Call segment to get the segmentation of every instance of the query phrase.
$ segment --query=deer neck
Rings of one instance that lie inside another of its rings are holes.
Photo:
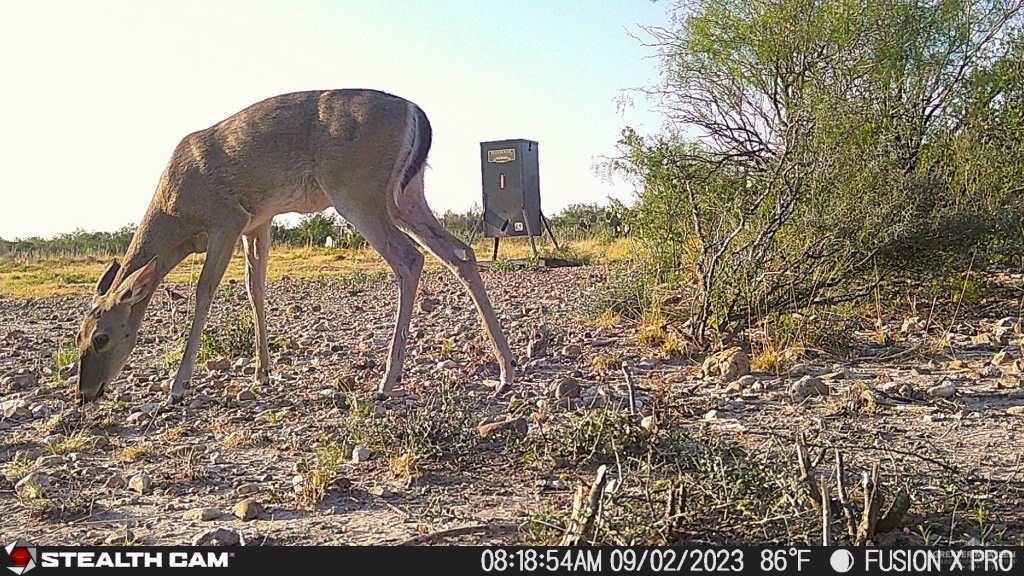
[[[150,262],[153,258],[157,258],[156,280],[154,284],[154,290],[171,270],[190,254],[205,250],[205,233],[196,233],[178,219],[160,210],[150,210],[136,230],[125,255],[118,281]],[[140,320],[146,309],[152,294],[133,306],[133,315]]]

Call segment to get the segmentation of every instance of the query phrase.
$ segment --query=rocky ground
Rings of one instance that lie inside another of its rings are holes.
[[[376,275],[319,281],[282,279],[268,289],[275,372],[270,386],[254,386],[248,357],[234,357],[233,340],[244,340],[245,290],[233,283],[220,291],[211,322],[211,357],[196,371],[187,403],[172,407],[162,405],[189,317],[191,286],[159,288],[131,362],[100,404],[81,408],[69,400],[75,377],[69,349],[87,301],[85,297],[0,301],[0,542],[14,537],[41,544],[144,543],[347,544],[557,542],[568,519],[575,489],[590,482],[598,465],[606,464],[618,484],[609,486],[601,541],[810,541],[820,538],[819,513],[798,497],[802,480],[793,447],[795,433],[804,433],[815,478],[834,483],[833,449],[847,457],[846,482],[856,494],[861,472],[875,464],[888,501],[902,489],[911,502],[888,537],[914,543],[981,542],[1021,543],[1024,538],[1024,390],[1021,386],[1020,275],[1000,275],[1005,292],[944,322],[893,316],[877,326],[850,329],[848,348],[841,352],[807,351],[781,374],[750,372],[750,350],[729,350],[709,360],[668,357],[639,341],[625,322],[595,322],[593,303],[609,269],[583,268],[484,274],[523,371],[513,393],[498,399],[489,394],[497,373],[468,296],[448,274],[429,272],[413,321],[406,372],[399,394],[384,402],[371,398],[386,351],[397,290],[390,278]],[[687,497],[667,507],[679,513],[662,518],[665,486],[679,485]],[[629,409],[627,372],[635,386],[634,410]]]

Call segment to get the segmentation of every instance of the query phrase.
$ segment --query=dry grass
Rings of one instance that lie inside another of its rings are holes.
[[[88,443],[88,438],[82,434],[77,434],[60,440],[47,446],[50,451],[55,455],[59,455],[77,452],[82,452],[86,447]]]
[[[153,449],[152,445],[146,442],[141,442],[134,445],[127,447],[117,456],[117,460],[124,462],[134,462],[151,453]]]
[[[0,257],[0,297],[24,299],[88,294],[113,256],[91,256],[55,257],[45,259]],[[268,267],[268,280],[273,281],[286,276],[294,278],[328,278],[387,271],[387,266],[376,252],[369,248],[355,249],[313,247],[305,248],[279,246],[273,248]],[[592,240],[572,242],[566,248],[588,262],[613,262],[628,258],[631,253],[629,240],[621,239],[608,244]],[[166,281],[172,283],[195,283],[201,270],[205,255],[193,255],[183,261],[168,276]],[[504,259],[528,258],[531,252],[528,241],[520,239],[508,239],[502,243],[500,257]],[[237,249],[225,275],[225,281],[243,281],[245,264],[242,252]],[[475,244],[474,249],[484,259],[490,258],[490,240],[484,239]],[[436,259],[428,257],[427,268],[441,266]]]

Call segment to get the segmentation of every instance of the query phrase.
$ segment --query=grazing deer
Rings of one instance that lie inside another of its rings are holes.
[[[207,252],[197,286],[194,317],[183,356],[171,388],[171,402],[181,401],[192,374],[213,297],[240,236],[246,259],[246,287],[255,319],[256,345],[256,381],[266,384],[270,368],[265,316],[265,286],[272,217],[285,212],[317,212],[333,206],[387,262],[399,280],[399,305],[379,393],[388,395],[401,376],[408,328],[424,259],[411,237],[441,260],[467,286],[498,360],[501,376],[496,394],[508,388],[514,377],[513,356],[482,283],[472,249],[448,233],[435,218],[424,198],[424,171],[432,137],[430,122],[418,106],[401,98],[374,90],[331,90],[287,94],[261,101],[209,128],[188,135],[179,143],[160,179],[153,200],[132,239],[122,264],[114,259],[98,281],[96,294],[77,337],[80,354],[79,389],[82,402],[96,400],[121,370],[136,342],[138,331],[153,293],[166,274],[191,253]]]

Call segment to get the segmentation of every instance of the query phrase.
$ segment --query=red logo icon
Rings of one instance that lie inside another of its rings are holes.
[[[16,574],[24,574],[35,568],[37,561],[37,555],[36,548],[25,543],[19,541],[6,545],[4,548],[9,559],[7,563],[7,569]]]

